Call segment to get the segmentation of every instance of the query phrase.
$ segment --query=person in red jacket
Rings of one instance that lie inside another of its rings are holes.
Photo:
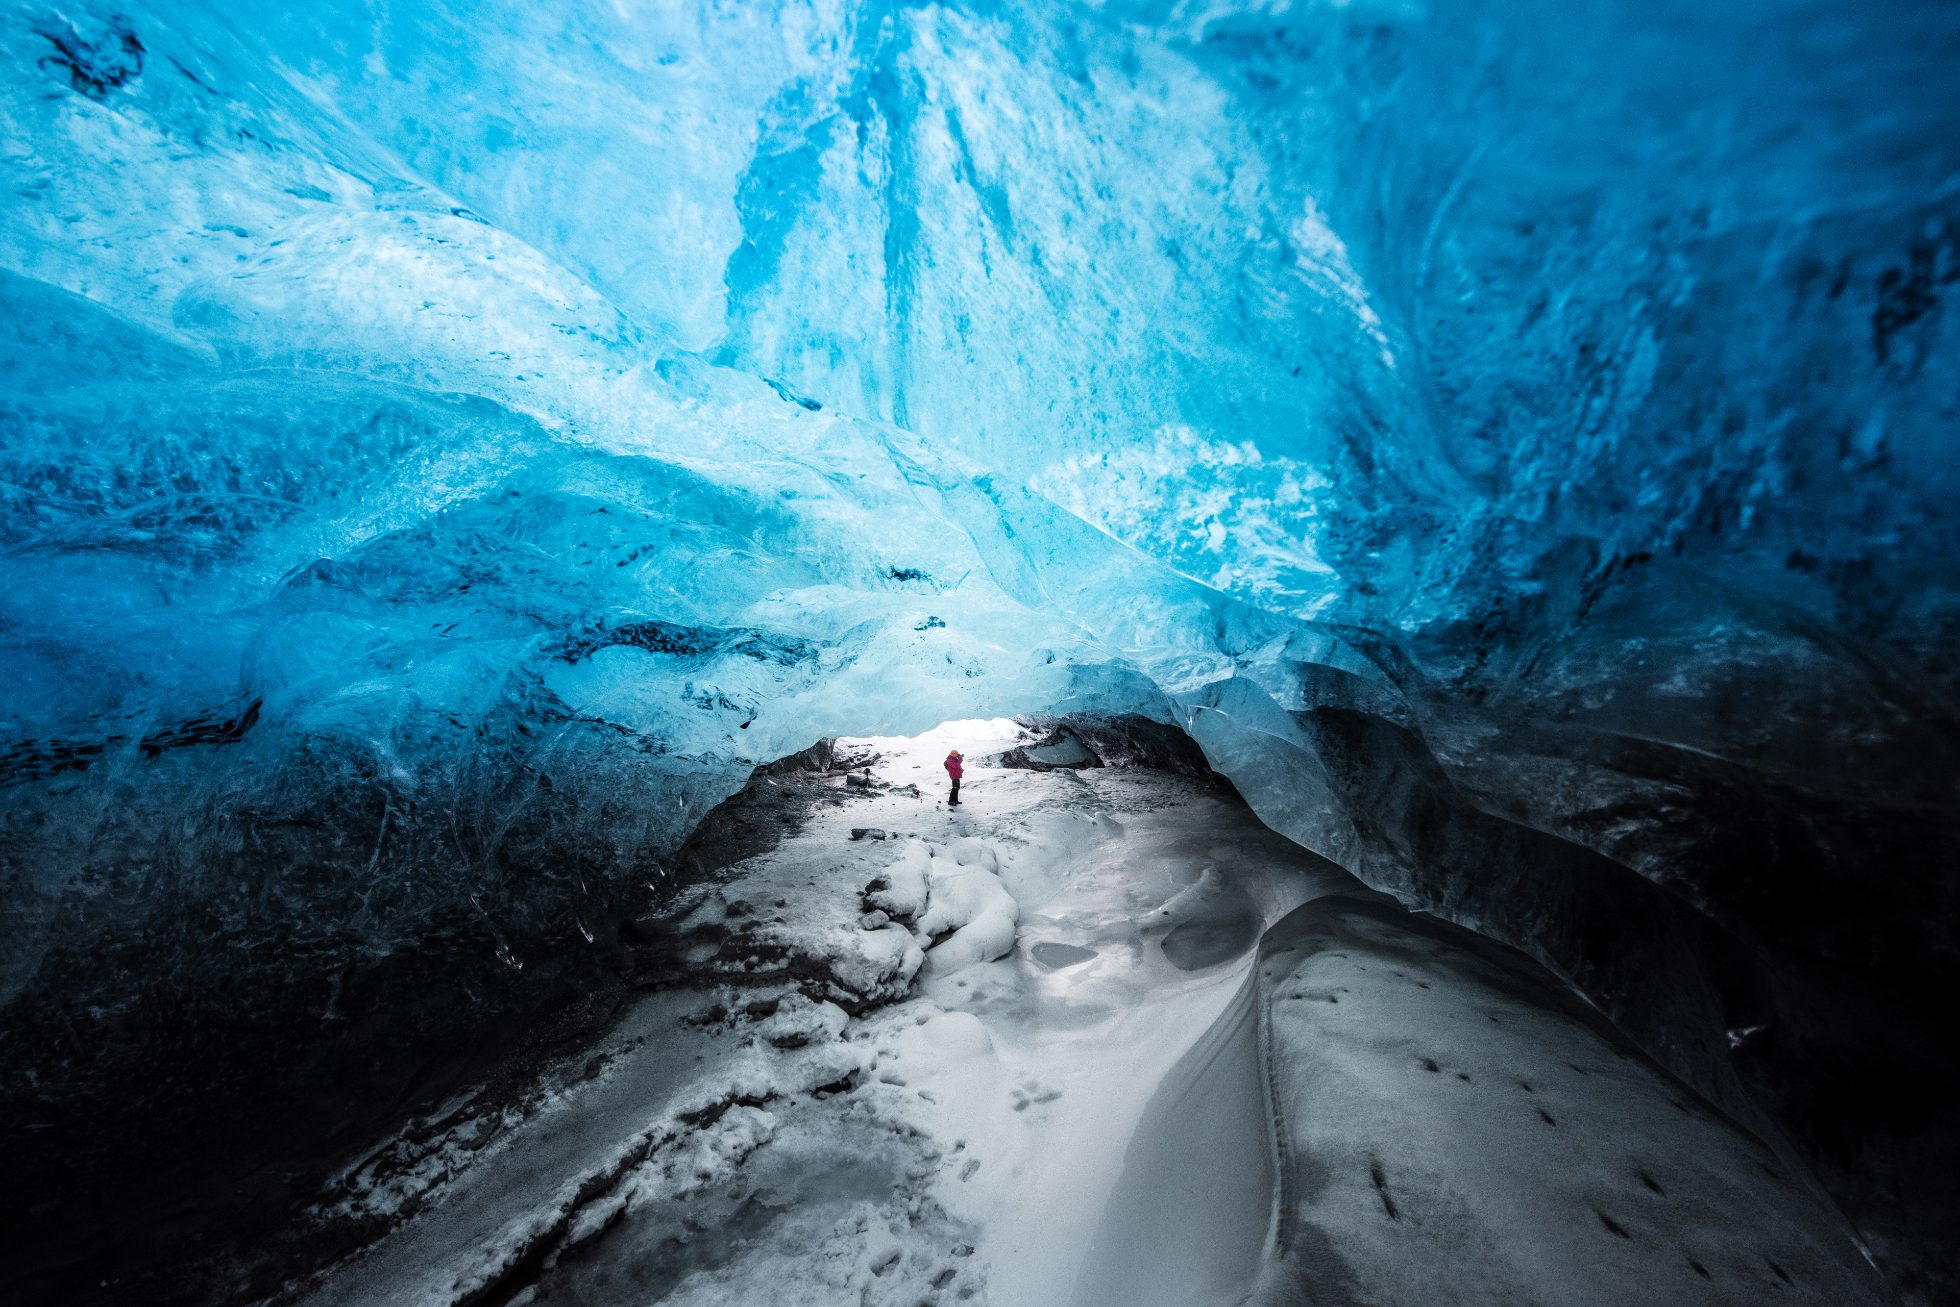
[[[963,774],[963,756],[959,750],[953,749],[947,756],[943,763],[951,781],[951,793],[947,806],[960,806],[959,794],[961,778]]]

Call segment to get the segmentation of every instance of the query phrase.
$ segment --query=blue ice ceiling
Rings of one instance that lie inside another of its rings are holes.
[[[55,993],[102,938],[137,939],[115,967],[192,967],[229,931],[247,973],[488,942],[511,971],[594,929],[751,766],[831,734],[912,731],[955,716],[1054,709],[1143,712],[1185,724],[1273,825],[1416,899],[1492,926],[1474,894],[1368,862],[1368,819],[1333,799],[1340,767],[1300,721],[1326,694],[1429,739],[1461,781],[1486,727],[1411,694],[1688,748],[1786,781],[1833,757],[1832,796],[1899,789],[1895,726],[1952,713],[1960,328],[1946,306],[1960,272],[1960,9],[1945,3],[1486,3],[431,3],[8,5],[0,36],[6,205],[0,211],[0,738],[7,789],[0,999]],[[1620,857],[1608,820],[1564,833]]]
[[[1280,612],[1408,621],[1474,615],[1558,540],[1729,556],[1781,572],[1798,546],[1822,569],[1857,564],[1874,536],[1897,530],[1909,563],[1947,556],[1951,528],[1930,512],[1953,487],[1938,367],[1956,149],[1940,93],[1955,37],[1946,5],[1907,7],[1878,23],[1855,6],[1590,6],[490,6],[324,6],[228,20],[200,10],[86,20],[28,9],[12,27],[14,167],[25,197],[8,230],[9,264],[232,367],[300,365],[485,396],[588,440],[626,428],[648,441],[665,397],[633,369],[704,361],[768,380],[831,413],[895,424],[1021,483],[1202,581]],[[1804,597],[1839,604],[1826,579]]]

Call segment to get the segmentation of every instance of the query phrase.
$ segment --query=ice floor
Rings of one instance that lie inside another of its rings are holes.
[[[1443,1301],[1467,1267],[1495,1302],[1643,1302],[1658,1282],[1679,1302],[1860,1302],[1870,1280],[1834,1213],[1772,1156],[1610,1038],[1520,958],[1410,915],[1269,831],[1231,797],[1189,777],[1141,769],[1013,770],[983,760],[1030,738],[1010,721],[950,723],[923,737],[840,742],[849,773],[758,775],[746,799],[789,834],[668,907],[648,929],[674,968],[589,1059],[492,1123],[466,1113],[349,1171],[339,1205],[319,1219],[387,1224],[383,1238],[293,1295],[308,1303],[565,1303],[752,1307],[975,1302],[1011,1307]],[[941,758],[955,745],[968,757],[962,807],[947,808]]]

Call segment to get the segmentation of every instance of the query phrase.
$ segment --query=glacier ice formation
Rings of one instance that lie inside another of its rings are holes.
[[[1531,951],[1738,1120],[1792,1138],[1905,1291],[1953,1289],[1954,1050],[1914,1016],[1953,974],[1960,460],[1956,448],[1960,11],[1937,1],[1684,4],[1113,0],[1095,5],[818,0],[613,6],[335,0],[252,12],[206,3],[14,0],[0,25],[7,204],[0,212],[0,785],[0,1089],[20,1152],[13,1229],[59,1227],[177,1145],[238,1129],[223,1104],[255,1095],[268,1137],[317,1116],[370,1124],[440,1078],[443,1061],[588,987],[629,910],[682,874],[681,841],[757,764],[838,734],[892,734],[1001,713],[1139,714],[1183,727],[1272,827],[1406,900]]]

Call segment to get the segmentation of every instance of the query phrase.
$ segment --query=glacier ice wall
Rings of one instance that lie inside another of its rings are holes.
[[[1185,726],[1272,825],[1396,892],[1538,953],[1730,1111],[1790,1135],[1905,1278],[1930,1259],[1917,1157],[1954,1143],[1932,1100],[1955,1068],[1890,1013],[1951,967],[1957,501],[1954,282],[1960,275],[1960,15],[1949,4],[1229,3],[312,4],[265,11],[158,3],[8,5],[0,26],[7,204],[0,212],[0,782],[0,982],[8,1100],[36,1111],[53,1150],[130,1104],[129,1067],[200,1064],[247,1081],[281,1047],[304,1110],[358,1115],[379,1042],[454,1045],[598,984],[617,925],[662,887],[680,839],[755,764],[837,733],[900,732],[997,711],[1141,712]]]

